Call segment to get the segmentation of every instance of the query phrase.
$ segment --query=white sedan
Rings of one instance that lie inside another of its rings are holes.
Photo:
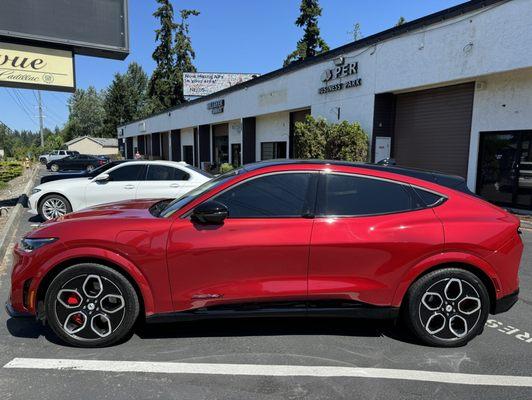
[[[97,205],[126,200],[156,198],[175,198],[195,188],[210,179],[210,175],[183,162],[161,161],[127,161],[90,178],[86,177],[56,180],[42,184],[34,188],[29,199],[30,213],[39,215],[47,221],[70,212]]]

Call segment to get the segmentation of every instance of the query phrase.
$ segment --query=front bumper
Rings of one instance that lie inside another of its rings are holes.
[[[34,318],[35,316],[29,313],[16,311],[13,307],[10,300],[6,301],[5,306],[6,311],[10,317],[15,318]]]
[[[516,291],[508,295],[496,300],[492,312],[492,314],[499,314],[507,311],[511,309],[516,302],[518,301],[519,289],[516,290]]]

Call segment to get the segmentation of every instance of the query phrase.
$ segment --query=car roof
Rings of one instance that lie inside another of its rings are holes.
[[[353,167],[392,173],[422,180],[433,183],[469,194],[473,194],[468,188],[466,184],[466,180],[460,176],[452,175],[434,171],[403,167],[394,165],[381,165],[369,163],[362,163],[333,160],[322,160],[310,159],[306,160],[296,159],[282,159],[278,160],[268,160],[246,165],[243,168],[248,171],[253,171],[258,169],[276,166],[291,165],[325,165]]]

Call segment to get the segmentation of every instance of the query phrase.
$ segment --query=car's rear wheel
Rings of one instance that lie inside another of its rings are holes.
[[[45,302],[46,317],[54,333],[62,340],[72,345],[80,347],[101,347],[111,345],[123,339],[131,332],[139,313],[139,302],[135,291],[131,284],[123,275],[111,268],[102,265],[90,263],[84,263],[69,267],[60,273],[52,282],[46,291]]]
[[[40,202],[39,209],[39,213],[41,217],[45,220],[50,220],[64,215],[73,211],[70,202],[63,196],[56,194],[52,194],[44,197]]]
[[[92,165],[87,165],[86,167],[86,171],[89,172],[93,171],[94,170],[94,166]]]
[[[468,271],[457,268],[447,268],[431,272],[414,282],[408,292],[403,316],[413,333],[425,344],[444,347],[455,347],[464,345],[476,336],[481,333],[489,314],[490,302],[487,290],[483,282],[474,274]]]
[[[54,172],[58,172],[60,168],[58,164],[55,163],[51,165],[50,170]]]

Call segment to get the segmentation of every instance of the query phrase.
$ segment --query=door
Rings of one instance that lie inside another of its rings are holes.
[[[480,148],[477,177],[477,193],[488,201],[505,206],[520,208],[532,209],[532,131],[503,131],[499,132],[480,132]]]
[[[246,303],[279,304],[304,309],[307,292],[307,280],[309,245],[313,219],[304,218],[313,207],[317,175],[312,173],[278,173],[251,178],[230,188],[213,198],[226,205],[229,211],[229,216],[222,225],[203,225],[181,218],[174,222],[169,236],[167,258],[175,308],[179,311],[196,308],[224,305],[238,306]]]
[[[432,170],[467,177],[471,125],[474,93],[474,82],[463,84],[399,94],[396,98],[396,111],[392,158],[396,159],[397,165]]]
[[[85,206],[88,207],[95,205],[126,200],[134,200],[136,197],[136,192],[141,180],[144,180],[145,172],[145,164],[134,164],[124,164],[108,171],[109,179],[105,181],[96,182],[94,179],[90,181],[85,190]]]
[[[419,260],[442,251],[443,247],[443,229],[432,209],[424,207],[410,186],[384,180],[345,174],[327,174],[322,177],[318,191],[318,204],[311,242],[309,273],[309,304],[326,301],[330,307],[356,306],[359,302],[390,307],[398,281]]]
[[[148,169],[146,179],[140,183],[136,194],[136,198],[175,198],[185,193],[198,185],[190,181],[190,176],[185,170],[164,165],[156,165],[152,164],[147,166]]]
[[[183,159],[186,163],[190,165],[194,165],[193,146],[191,145],[184,145],[183,148]]]

